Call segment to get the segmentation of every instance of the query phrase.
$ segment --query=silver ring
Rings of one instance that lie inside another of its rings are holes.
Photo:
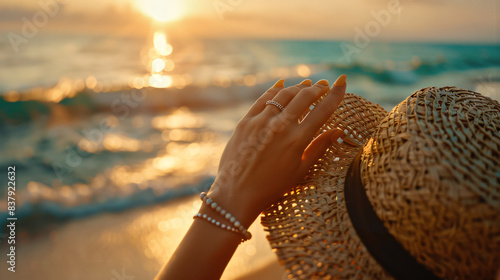
[[[284,107],[279,103],[273,100],[268,100],[267,102],[266,100],[266,105],[273,105],[280,109],[280,111],[283,111],[284,109]]]

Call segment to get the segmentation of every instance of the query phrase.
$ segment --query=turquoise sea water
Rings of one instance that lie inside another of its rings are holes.
[[[34,39],[17,54],[13,54],[7,41],[0,41],[0,92],[5,98],[0,100],[0,168],[6,174],[0,180],[6,186],[7,167],[16,166],[17,216],[23,219],[26,229],[33,230],[51,223],[111,211],[118,211],[168,200],[207,189],[216,174],[218,159],[234,126],[256,97],[280,77],[286,77],[288,86],[309,76],[314,80],[325,78],[332,81],[342,73],[348,74],[348,91],[359,94],[390,109],[414,91],[427,86],[456,86],[498,96],[494,86],[500,79],[500,45],[407,43],[373,43],[347,58],[340,47],[349,42],[315,41],[203,40],[195,42],[170,42],[173,51],[165,58],[171,69],[162,72],[172,84],[167,88],[147,88],[148,77],[151,73],[151,39],[115,38],[93,36],[45,35]],[[6,188],[0,188],[0,221],[6,221]]]

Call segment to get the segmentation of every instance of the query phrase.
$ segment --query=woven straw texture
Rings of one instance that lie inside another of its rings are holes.
[[[494,271],[500,263],[500,106],[497,102],[473,92],[451,88],[428,88],[418,91],[394,108],[389,115],[381,107],[348,93],[336,112],[320,131],[339,127],[347,132],[341,144],[333,145],[312,169],[305,180],[263,213],[262,223],[269,233],[268,240],[289,274],[289,279],[392,279],[370,255],[356,234],[345,208],[343,186],[348,166],[359,151],[363,149],[361,165],[363,182],[368,196],[378,215],[392,234],[409,252],[438,276],[451,279],[493,279]]]
[[[341,129],[346,132],[342,143],[332,146],[311,170],[304,182],[285,195],[282,199],[265,211],[261,221],[265,229],[269,231],[268,240],[289,274],[290,279],[389,279],[376,261],[372,259],[354,231],[345,207],[343,189],[344,179],[348,166],[378,125],[388,113],[378,105],[372,103],[361,97],[347,93],[337,110],[323,126],[320,132],[335,128]]]
[[[452,87],[442,88],[427,88],[416,92],[392,110],[380,125],[364,149],[361,163],[362,177],[369,200],[391,234],[419,261],[441,278],[454,279],[493,279],[496,271],[500,266],[500,104],[477,93]]]

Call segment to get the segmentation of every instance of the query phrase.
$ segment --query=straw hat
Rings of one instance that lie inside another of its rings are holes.
[[[336,112],[319,132],[338,127],[346,132],[343,142],[332,146],[312,169],[306,179],[263,213],[262,224],[269,233],[268,240],[289,274],[288,279],[416,279],[446,278],[451,279],[493,279],[500,264],[500,106],[498,102],[474,92],[453,87],[436,88],[432,87],[417,91],[388,113],[381,107],[353,94],[347,94]]]

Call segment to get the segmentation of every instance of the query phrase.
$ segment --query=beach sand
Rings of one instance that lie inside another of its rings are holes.
[[[114,213],[106,213],[65,223],[50,231],[33,236],[18,236],[16,251],[17,258],[16,273],[8,272],[6,268],[0,271],[0,279],[49,279],[53,280],[90,279],[137,279],[152,279],[171,255],[187,230],[201,203],[197,196],[191,196],[174,201],[146,207],[132,209],[124,212]],[[254,237],[240,246],[233,257],[221,279],[253,280],[282,279],[284,269],[280,266],[265,237],[265,233],[258,219],[250,229]],[[6,245],[2,244],[2,252],[6,252]]]

